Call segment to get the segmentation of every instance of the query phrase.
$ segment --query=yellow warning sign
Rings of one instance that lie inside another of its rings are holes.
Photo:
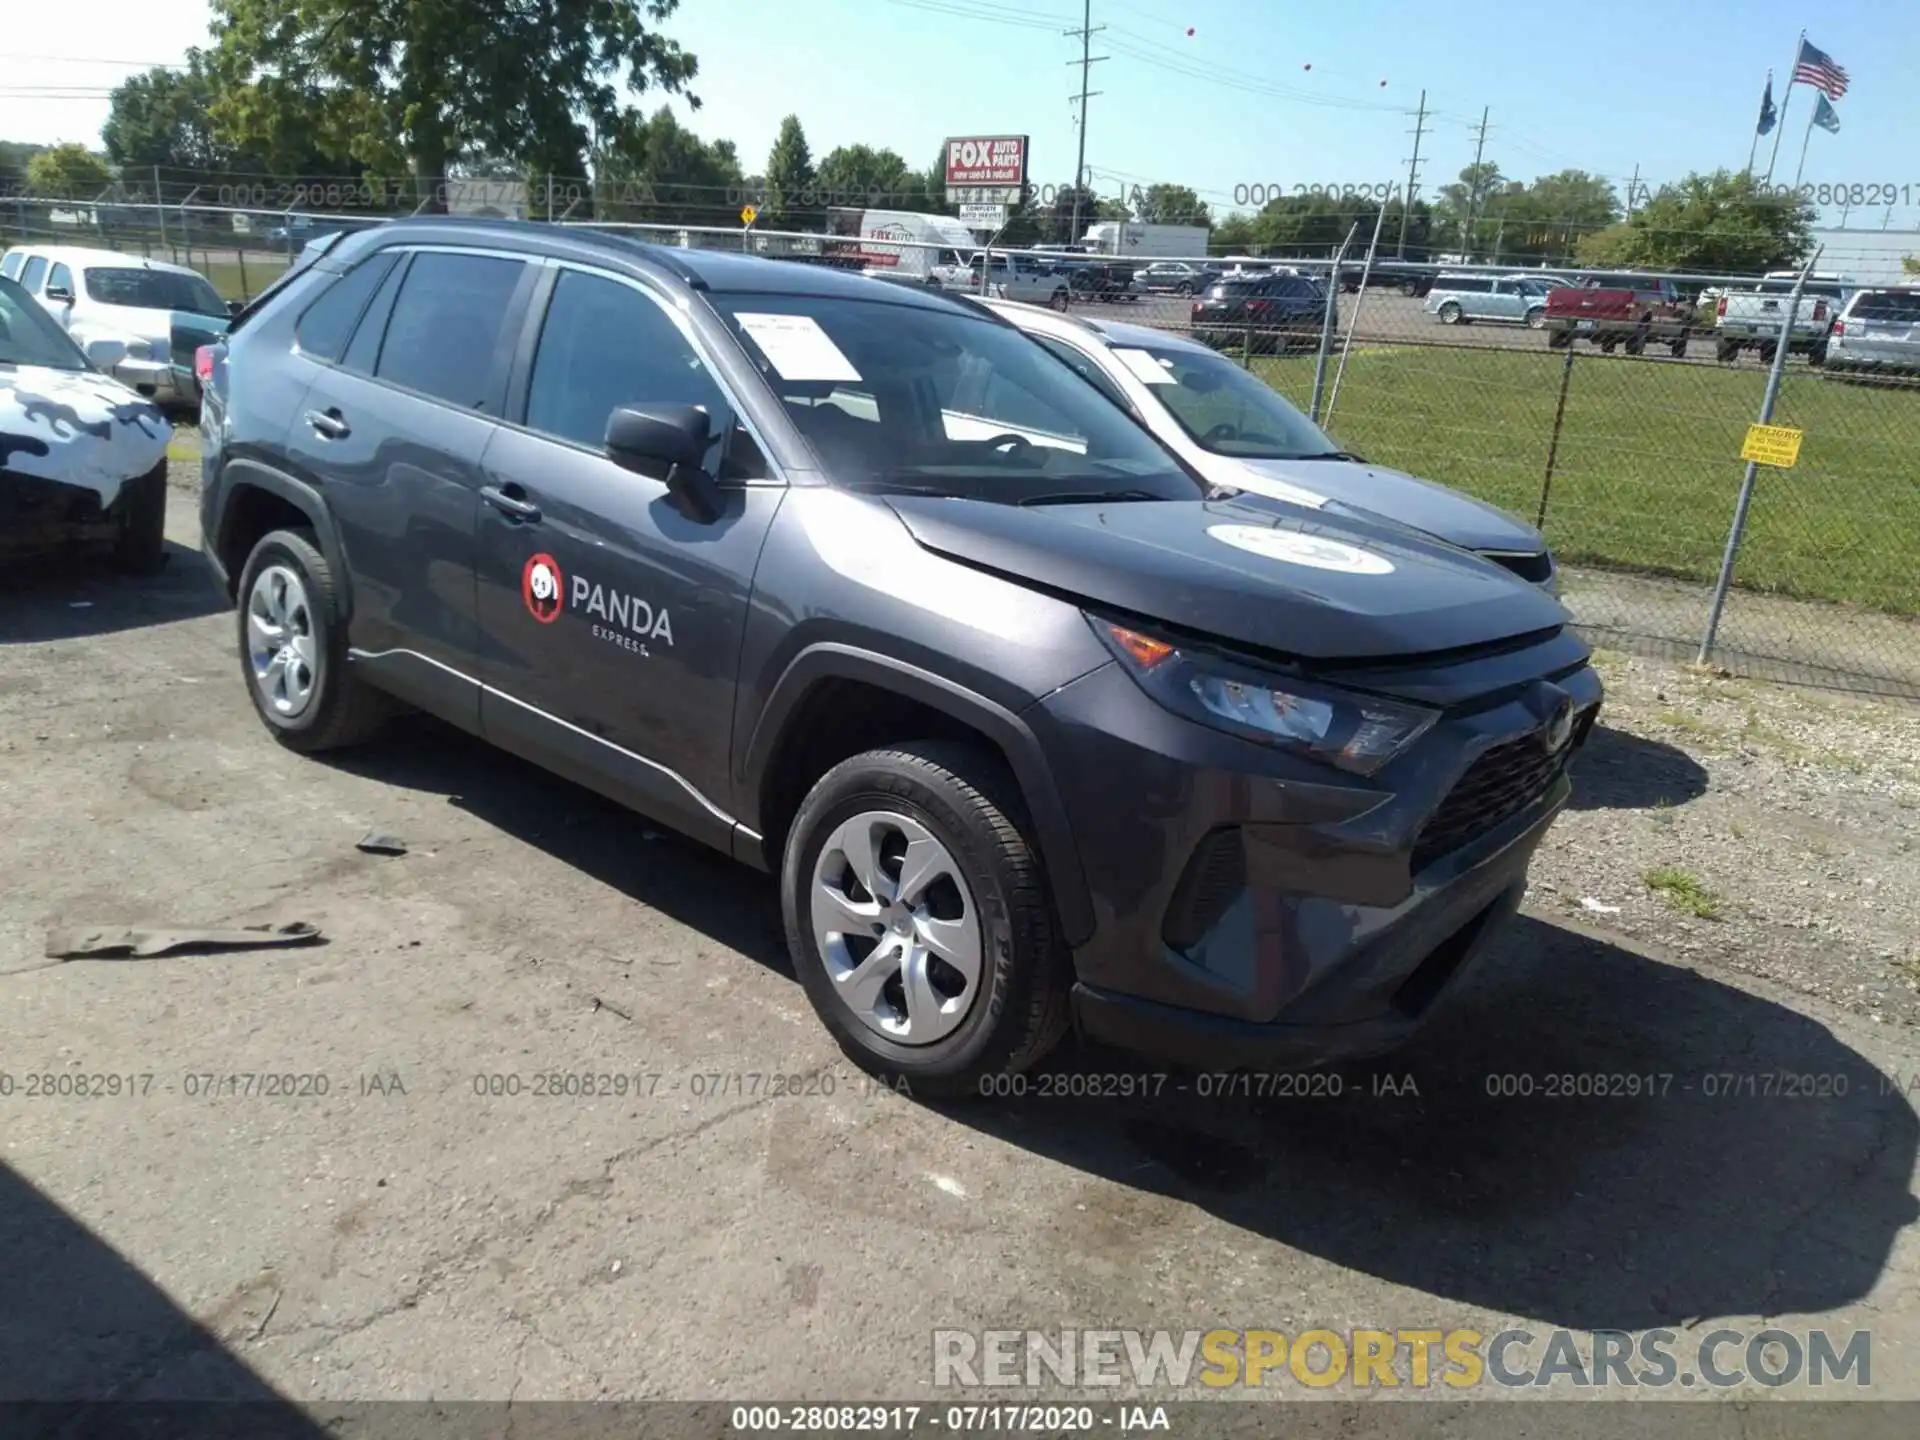
[[[1748,429],[1740,455],[1740,459],[1778,468],[1792,468],[1796,463],[1804,432],[1790,427],[1756,424],[1751,424]]]
[[[752,205],[746,205],[741,210],[740,217],[743,224],[750,226],[754,223],[757,217],[757,208]]]

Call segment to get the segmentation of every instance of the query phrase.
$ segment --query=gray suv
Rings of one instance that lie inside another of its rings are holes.
[[[793,965],[820,1017],[857,1064],[930,1093],[973,1093],[1040,1059],[1073,1020],[1089,1036],[1195,1067],[1312,1062],[1388,1049],[1411,1031],[1523,894],[1530,858],[1569,796],[1568,760],[1593,724],[1602,688],[1559,603],[1491,562],[1396,526],[1215,492],[1062,361],[977,305],[826,269],[505,222],[430,219],[342,238],[257,303],[205,357],[204,549],[235,608],[239,679],[268,732],[301,753],[367,739],[395,706],[418,707],[778,877]]]

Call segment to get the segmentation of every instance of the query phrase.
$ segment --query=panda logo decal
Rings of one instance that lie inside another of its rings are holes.
[[[550,624],[559,618],[563,608],[563,576],[560,566],[549,554],[537,553],[529,558],[524,568],[522,586],[523,600],[532,616],[542,624]]]

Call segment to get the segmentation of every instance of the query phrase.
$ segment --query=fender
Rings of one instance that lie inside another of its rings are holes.
[[[318,490],[308,483],[245,456],[230,459],[221,470],[222,499],[215,544],[216,551],[224,555],[230,538],[236,492],[243,487],[262,490],[284,500],[302,513],[313,528],[320,549],[334,578],[343,623],[351,618],[353,606],[353,574],[331,514]],[[238,585],[240,576],[236,573],[226,580],[230,591]]]
[[[799,653],[780,676],[753,727],[744,758],[743,795],[758,796],[770,762],[791,714],[814,685],[830,678],[863,681],[923,703],[977,729],[998,745],[1009,761],[1027,807],[1054,896],[1065,946],[1076,948],[1092,937],[1095,927],[1094,912],[1067,815],[1039,740],[1019,714],[942,677],[885,655],[839,644],[821,643]],[[779,859],[761,855],[759,836],[736,832],[735,857],[772,870]],[[764,823],[755,806],[754,824]]]

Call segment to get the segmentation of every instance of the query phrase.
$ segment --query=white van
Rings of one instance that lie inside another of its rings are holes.
[[[928,282],[936,266],[965,265],[979,245],[972,232],[953,216],[886,210],[829,211],[829,230],[836,235],[857,237],[863,273],[894,279]]]

